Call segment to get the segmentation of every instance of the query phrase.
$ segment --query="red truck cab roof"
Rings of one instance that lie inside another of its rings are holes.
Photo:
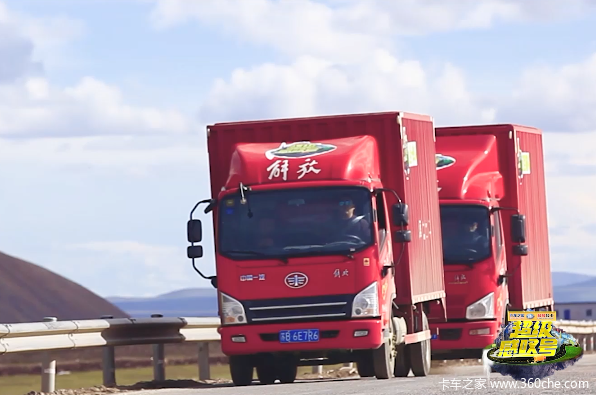
[[[376,140],[371,136],[358,136],[320,141],[285,143],[238,143],[232,155],[229,175],[225,185],[226,190],[237,188],[241,182],[247,186],[287,183],[330,180],[369,182],[380,179],[380,170],[377,146]]]
[[[487,135],[471,135],[463,139],[459,136],[437,136],[436,146],[437,152],[436,158],[439,195],[439,199],[478,200],[488,201],[492,199],[499,199],[503,197],[504,189],[502,176],[499,171],[498,152],[497,140],[495,136]]]

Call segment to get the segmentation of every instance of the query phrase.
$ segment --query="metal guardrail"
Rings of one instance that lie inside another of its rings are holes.
[[[165,344],[188,342],[199,342],[199,379],[204,380],[210,378],[209,354],[208,342],[221,341],[217,329],[220,323],[219,318],[209,318],[188,317],[172,318],[155,315],[151,318],[115,319],[110,317],[94,320],[58,321],[53,317],[46,317],[43,322],[8,324],[0,324],[0,354],[36,351],[45,351],[42,363],[42,375],[41,392],[51,392],[55,390],[56,361],[52,359],[51,350],[77,349],[95,347],[103,347],[103,385],[108,386],[116,386],[115,369],[115,356],[114,347],[134,345],[153,345],[153,357],[154,379],[165,380],[164,349]]]
[[[48,317],[41,322],[10,324],[0,324],[0,354],[37,351],[45,351],[42,363],[42,380],[41,391],[47,393],[55,390],[56,363],[51,354],[51,350],[76,349],[94,347],[103,347],[103,385],[108,386],[116,386],[115,371],[115,358],[114,347],[136,345],[153,345],[153,367],[155,380],[165,380],[164,349],[165,344],[188,342],[199,343],[198,360],[200,380],[210,379],[209,352],[208,343],[220,341],[220,336],[217,330],[220,324],[219,317],[182,317],[176,318],[154,315],[150,318],[116,319],[107,316],[97,320],[58,321],[53,317]],[[555,326],[576,337],[585,351],[593,351],[596,340],[596,321],[556,321]],[[321,367],[313,367],[313,371],[320,370]]]

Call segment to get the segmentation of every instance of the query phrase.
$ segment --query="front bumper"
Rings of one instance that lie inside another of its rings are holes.
[[[431,340],[431,348],[434,354],[450,354],[454,355],[459,354],[463,355],[469,350],[481,350],[494,342],[500,329],[498,321],[472,321],[468,322],[455,322],[431,324],[431,328],[433,331],[438,329],[438,335]],[[481,334],[474,334],[474,332],[480,332]],[[486,334],[482,334],[484,332],[489,332]]]
[[[267,352],[300,351],[337,350],[375,349],[381,346],[383,339],[381,319],[369,319],[365,320],[329,321],[279,324],[258,324],[223,326],[218,329],[221,336],[221,343],[223,354],[230,355],[253,354]],[[319,329],[319,340],[315,342],[297,343],[281,343],[279,339],[279,332],[294,329]],[[368,331],[368,335],[355,337],[355,331]],[[238,342],[231,340],[243,335],[245,342]]]

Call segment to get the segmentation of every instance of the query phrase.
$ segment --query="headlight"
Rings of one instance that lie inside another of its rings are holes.
[[[353,303],[352,310],[352,317],[374,317],[379,316],[379,307],[378,300],[377,281],[368,286],[363,290],[355,296]]]
[[[466,319],[483,319],[494,318],[494,292],[492,292],[487,295],[479,300],[469,305],[466,310]]]
[[[247,321],[245,311],[241,303],[237,300],[224,293],[220,293],[220,302],[222,318],[222,325],[241,324],[246,324]]]

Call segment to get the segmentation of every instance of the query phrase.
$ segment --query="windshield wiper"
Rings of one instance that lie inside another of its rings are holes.
[[[284,250],[304,250],[314,248],[321,248],[325,246],[323,245],[302,245],[300,246],[290,246],[284,247]]]
[[[267,259],[278,259],[285,263],[287,265],[288,261],[287,257],[283,256],[274,256],[266,254],[261,252],[248,250],[228,250],[224,252],[226,253],[239,254],[245,254],[252,255]]]

